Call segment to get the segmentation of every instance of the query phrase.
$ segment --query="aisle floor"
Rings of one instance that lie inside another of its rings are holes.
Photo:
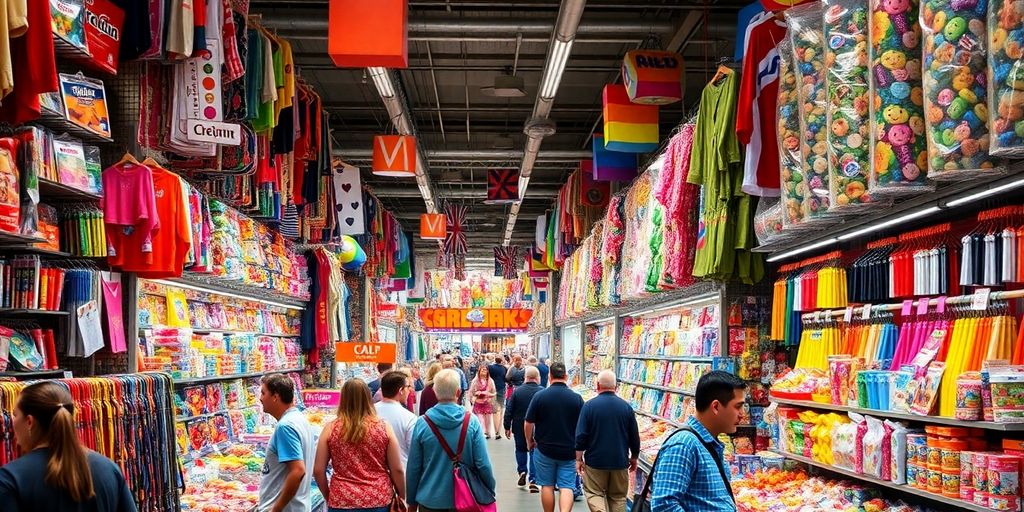
[[[491,463],[497,484],[496,489],[498,510],[502,512],[541,511],[540,494],[530,494],[528,490],[517,487],[518,476],[515,461],[514,440],[503,438],[499,441],[493,439],[486,441]],[[576,502],[573,507],[573,511],[587,511],[586,503]]]

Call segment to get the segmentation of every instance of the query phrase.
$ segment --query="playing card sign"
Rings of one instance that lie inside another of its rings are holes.
[[[335,190],[335,206],[341,235],[357,236],[365,233],[365,217],[359,168],[336,160],[333,166],[333,183]]]

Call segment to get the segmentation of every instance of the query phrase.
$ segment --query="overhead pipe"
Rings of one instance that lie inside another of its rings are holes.
[[[481,159],[514,160],[524,157],[524,152],[517,150],[487,149],[457,149],[453,150],[441,149],[425,150],[426,157],[432,161],[471,161]],[[547,161],[556,160],[572,161],[586,158],[591,155],[591,151],[579,150],[546,150],[533,155],[534,159]],[[369,160],[372,156],[372,150],[366,149],[334,149],[334,155],[353,161]],[[534,145],[528,144],[528,148],[539,148],[539,141]]]
[[[422,18],[410,19],[408,23],[409,40],[425,35],[454,37],[453,34],[494,37],[499,34],[523,35],[546,36],[556,30],[555,35],[563,40],[574,38],[577,34],[586,36],[635,35],[644,36],[651,33],[666,33],[673,29],[672,21],[658,20],[593,19],[580,24],[579,18],[586,0],[563,0],[557,22],[553,24],[545,18],[465,18]],[[262,23],[268,28],[274,29],[283,36],[293,37],[294,33],[310,33],[327,39],[328,19],[321,10],[275,10],[265,11]]]
[[[443,194],[444,198],[459,199],[484,199],[487,195],[486,186],[482,183],[478,183],[474,185],[470,185],[465,188],[460,188],[445,190]],[[417,188],[408,187],[392,188],[374,187],[374,192],[378,197],[385,198],[416,198],[421,196],[420,192]],[[560,187],[556,188],[534,188],[530,190],[529,197],[553,197],[558,195]]]

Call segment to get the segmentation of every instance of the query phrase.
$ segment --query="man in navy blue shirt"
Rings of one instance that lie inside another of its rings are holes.
[[[596,389],[599,395],[585,403],[581,411],[575,434],[577,472],[583,476],[583,486],[590,512],[625,512],[629,481],[629,471],[635,471],[640,449],[640,440],[636,418],[632,407],[614,393],[617,384],[615,375],[610,369],[598,373]]]
[[[515,389],[508,403],[504,416],[504,425],[506,437],[515,439],[515,453],[517,464],[517,471],[519,475],[518,486],[525,487],[529,476],[530,492],[540,492],[535,483],[535,467],[528,459],[530,453],[527,448],[527,443],[524,431],[524,422],[527,411],[534,396],[542,389],[539,385],[539,373],[535,367],[526,367],[525,372],[525,383]]]
[[[572,509],[577,478],[575,461],[575,432],[583,402],[582,397],[566,386],[566,366],[560,362],[550,366],[551,386],[537,393],[531,402],[525,418],[524,432],[528,450],[535,450],[536,483],[541,486],[541,499],[544,512],[554,512],[554,489],[559,488],[560,512],[568,512]]]
[[[503,418],[503,411],[505,406],[506,382],[506,378],[507,368],[502,364],[504,360],[501,355],[495,355],[495,363],[488,365],[488,372],[491,379],[494,383],[496,394],[494,412],[492,419],[495,426],[502,424]],[[495,440],[500,440],[500,434]]]

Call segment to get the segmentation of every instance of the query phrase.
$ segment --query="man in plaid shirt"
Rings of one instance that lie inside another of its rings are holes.
[[[717,438],[721,433],[731,434],[736,431],[745,397],[746,384],[733,374],[721,371],[714,371],[705,375],[699,380],[696,390],[696,416],[688,418],[689,431],[678,432],[670,437],[662,447],[655,465],[650,502],[652,512],[736,512],[736,508],[723,459],[724,446]]]

